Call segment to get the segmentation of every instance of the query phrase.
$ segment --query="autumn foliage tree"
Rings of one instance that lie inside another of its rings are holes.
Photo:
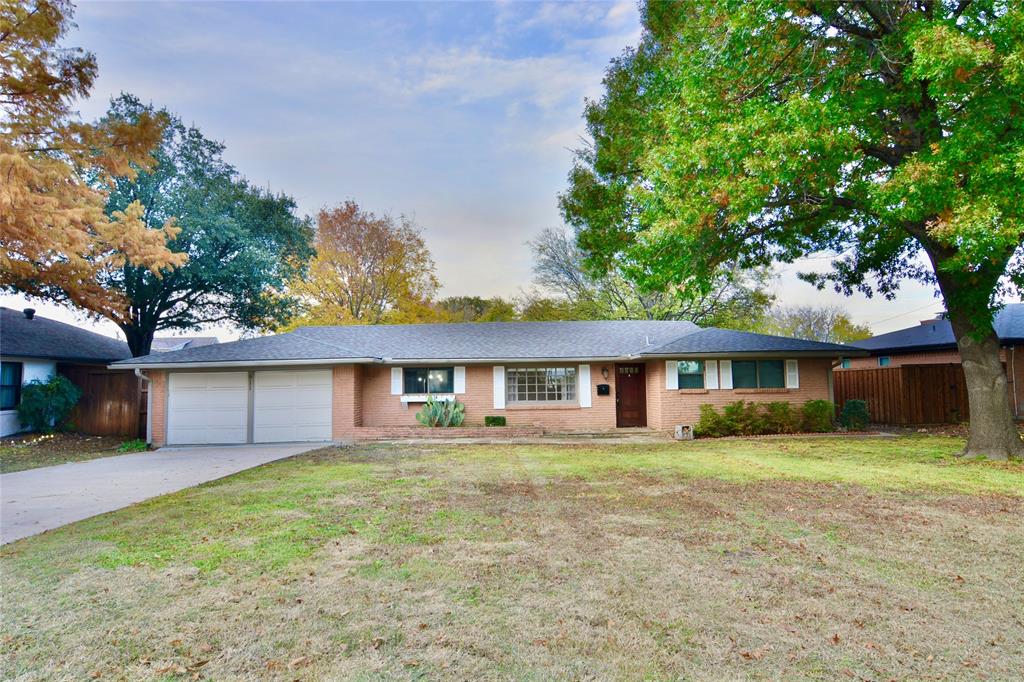
[[[57,45],[72,26],[72,4],[62,0],[37,0],[33,2],[6,0],[0,6],[0,155],[0,287],[38,297],[63,299],[95,311],[122,311],[128,302],[117,292],[106,289],[98,282],[102,273],[129,264],[157,273],[183,263],[188,256],[167,250],[166,241],[178,233],[172,221],[150,230],[141,218],[145,208],[136,201],[109,215],[103,211],[108,190],[115,177],[130,177],[153,162],[148,153],[160,139],[165,120],[149,114],[133,122],[111,121],[96,126],[75,120],[72,102],[88,94],[98,73],[94,55],[76,48],[62,48]]]
[[[290,291],[304,303],[305,312],[291,326],[399,323],[425,322],[445,319],[442,311],[431,303],[439,285],[433,260],[417,227],[406,217],[380,216],[362,209],[352,200],[336,207],[323,209],[318,213],[315,246],[317,254],[310,264],[307,276],[294,280]]]
[[[1024,453],[1010,405],[992,317],[1004,293],[1019,292],[1024,279],[1024,7],[1021,3],[984,0],[708,2],[646,2],[641,43],[610,65],[603,98],[590,104],[585,115],[594,146],[581,150],[562,201],[566,221],[581,231],[579,241],[595,268],[623,268],[652,290],[673,282],[708,288],[721,262],[753,267],[824,252],[834,256],[831,271],[806,275],[815,285],[892,297],[904,279],[935,285],[945,302],[963,362],[969,398],[971,426],[966,453],[1001,458]]]

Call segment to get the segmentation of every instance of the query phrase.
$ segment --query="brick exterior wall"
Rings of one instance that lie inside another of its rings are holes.
[[[485,430],[484,435],[499,437],[512,433],[591,431],[614,430],[616,425],[615,386],[615,362],[571,363],[590,364],[592,407],[566,406],[508,406],[504,409],[493,408],[493,365],[466,365],[466,393],[456,396],[466,407],[466,427],[482,427],[486,415],[504,415],[510,431]],[[421,405],[401,403],[400,396],[391,394],[391,367],[380,365],[336,365],[332,372],[332,435],[333,439],[399,437],[416,430],[403,431],[401,427],[418,427],[415,416]],[[828,399],[828,380],[831,363],[830,359],[802,359],[800,363],[800,389],[767,392],[744,390],[713,390],[703,391],[671,390],[665,389],[665,360],[645,362],[648,428],[670,431],[676,423],[696,423],[701,404],[708,403],[720,406],[740,399],[765,402],[784,401],[799,404],[812,399]],[[152,370],[146,373],[151,379],[153,445],[159,447],[166,441],[167,371]],[[611,395],[597,396],[597,384],[610,384]],[[604,380],[601,369],[608,368],[609,378]],[[542,365],[505,365],[505,368]]]
[[[160,370],[150,370],[144,373],[150,377],[149,394],[151,398],[149,419],[152,431],[151,440],[153,447],[162,447],[166,441],[167,378],[167,372]]]
[[[799,359],[799,389],[745,389],[671,390],[665,388],[665,360],[649,361],[647,365],[648,387],[648,425],[652,428],[662,430],[673,430],[676,424],[694,424],[698,421],[701,404],[712,404],[719,408],[729,403],[741,400],[759,402],[787,402],[800,405],[809,400],[816,399],[829,400],[829,377],[832,359]]]

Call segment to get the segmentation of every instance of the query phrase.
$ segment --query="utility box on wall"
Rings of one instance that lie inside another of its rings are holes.
[[[684,424],[676,425],[674,435],[675,439],[680,440],[694,440],[694,430],[692,425]]]
[[[596,387],[598,396],[606,396],[610,395],[610,384],[598,384]]]

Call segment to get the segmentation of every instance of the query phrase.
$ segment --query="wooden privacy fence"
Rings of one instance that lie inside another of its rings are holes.
[[[906,365],[884,368],[834,371],[835,402],[840,410],[848,399],[867,400],[870,419],[874,423],[900,425],[959,423],[969,419],[968,398],[963,370],[960,364],[928,364],[924,365]]]
[[[58,372],[68,378],[82,390],[82,396],[72,413],[71,420],[75,431],[93,435],[125,436],[129,438],[144,437],[146,418],[145,412],[147,403],[140,379],[130,371],[113,371],[100,366],[60,364]]]

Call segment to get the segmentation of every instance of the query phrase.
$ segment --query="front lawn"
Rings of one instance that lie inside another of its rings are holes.
[[[673,443],[653,445],[372,445],[320,450],[15,543],[0,551],[4,677],[26,679],[440,679],[1015,679],[1024,667],[1024,464],[963,461],[952,456],[963,442],[940,436],[887,439],[818,439]]]
[[[100,436],[91,436],[73,433],[57,433],[48,435],[40,434],[31,434],[6,437],[0,440],[0,473],[8,473],[41,467],[87,460],[119,454],[118,448],[126,439],[122,437]]]

